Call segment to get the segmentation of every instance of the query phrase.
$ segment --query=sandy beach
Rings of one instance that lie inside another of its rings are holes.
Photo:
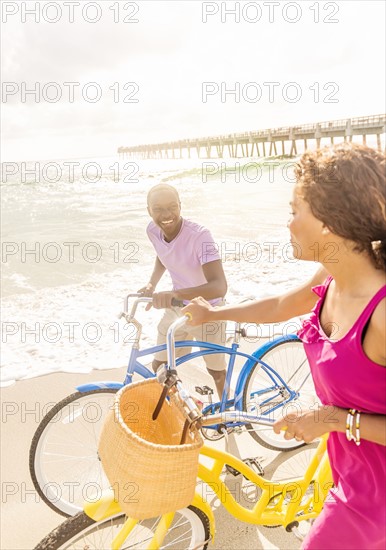
[[[1,550],[30,550],[51,530],[60,524],[64,518],[53,511],[42,502],[35,491],[29,474],[28,457],[31,440],[36,429],[45,413],[52,404],[73,392],[76,385],[94,380],[122,380],[124,369],[120,369],[92,372],[86,375],[74,374],[53,374],[22,381],[1,390],[2,421],[1,454],[2,502],[1,527]],[[243,549],[296,549],[301,546],[294,536],[285,532],[283,528],[271,529],[249,525],[236,521],[221,507],[215,497],[211,503],[215,511],[217,534],[212,549],[238,550]],[[233,452],[246,456],[251,456],[251,439],[248,433],[229,437],[229,444]],[[288,453],[278,453],[258,447],[259,454],[265,466],[273,461],[277,462],[288,458]],[[224,441],[215,444],[224,446]]]
[[[1,536],[1,550],[30,550],[51,530],[61,523],[64,518],[58,515],[42,502],[33,487],[29,472],[28,460],[31,441],[39,423],[50,406],[75,390],[75,386],[88,380],[122,380],[123,376],[121,369],[95,372],[86,375],[76,374],[54,374],[21,381],[12,386],[1,389],[2,424],[1,429],[1,471],[2,493]]]

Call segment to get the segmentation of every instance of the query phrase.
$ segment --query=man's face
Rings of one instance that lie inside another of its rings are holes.
[[[167,238],[174,238],[180,229],[181,225],[181,210],[179,198],[177,194],[171,190],[162,190],[151,193],[149,200],[148,209],[149,214],[152,218],[155,224],[160,227],[162,231]]]

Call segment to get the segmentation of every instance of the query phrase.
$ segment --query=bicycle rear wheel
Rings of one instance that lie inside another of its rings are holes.
[[[98,445],[100,432],[106,416],[113,404],[115,394],[117,390],[108,388],[84,392],[77,392],[67,397],[54,406],[43,419],[38,427],[32,440],[29,457],[30,474],[36,490],[41,498],[47,505],[60,514],[66,516],[73,515],[81,511],[84,500],[96,500],[104,489],[108,489],[110,485],[103,471],[98,454]]]
[[[259,358],[277,372],[290,389],[296,391],[299,395],[285,404],[289,397],[288,391],[278,381],[275,385],[260,364],[256,363],[251,370],[247,378],[243,395],[243,407],[247,412],[259,414],[266,413],[269,418],[276,420],[289,413],[299,414],[312,408],[318,402],[307,358],[305,354],[303,344],[299,339],[281,342],[272,342],[272,346]],[[251,436],[260,444],[269,449],[287,451],[303,446],[305,443],[299,442],[294,439],[285,440],[282,434],[276,435],[271,428],[247,425],[247,428]],[[271,388],[268,392],[266,388]]]
[[[95,522],[82,511],[75,516],[70,518],[49,534],[36,546],[35,550],[85,550],[103,550],[111,548],[111,543],[122,527],[127,518],[123,513]],[[202,511],[195,507],[189,506],[176,512],[172,523],[159,549],[181,550],[206,549],[210,538],[209,519]],[[139,521],[123,544],[120,550],[145,550],[148,546],[154,535],[155,530],[162,516],[160,517]]]

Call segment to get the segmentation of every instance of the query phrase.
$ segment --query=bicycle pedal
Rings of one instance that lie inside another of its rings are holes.
[[[235,434],[242,434],[244,430],[243,431],[243,426],[236,426],[227,429],[228,433],[228,435],[232,433]]]
[[[225,467],[226,471],[232,475],[236,477],[236,476],[240,475],[240,472],[236,469],[231,466],[230,466],[226,464]]]
[[[243,460],[243,462],[247,465],[259,475],[264,477],[264,469],[263,467],[257,458],[248,458]]]
[[[197,386],[195,387],[195,391],[201,395],[213,395],[214,391],[213,389],[206,385],[202,386]]]

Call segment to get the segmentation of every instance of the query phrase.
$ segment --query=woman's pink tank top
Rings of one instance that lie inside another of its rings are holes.
[[[386,501],[385,497],[386,479],[386,447],[363,439],[358,447],[353,441],[347,441],[345,433],[331,432],[328,441],[328,452],[332,469],[335,487],[327,498],[323,511],[303,545],[304,549],[346,549],[386,550]],[[325,284],[312,289],[320,297],[309,318],[305,320],[298,334],[303,342],[310,366],[317,394],[323,404],[347,409],[354,408],[364,413],[386,415],[386,368],[375,363],[366,356],[362,347],[362,334],[374,310],[381,300],[386,297],[386,285],[379,290],[366,307],[346,335],[334,342],[326,336],[320,324],[320,312],[332,277],[328,277]]]

